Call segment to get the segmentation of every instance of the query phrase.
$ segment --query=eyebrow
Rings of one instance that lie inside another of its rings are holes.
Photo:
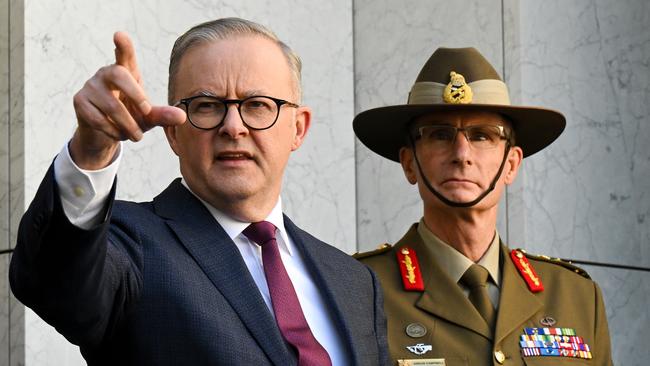
[[[253,90],[249,90],[243,93],[243,96],[247,97],[251,96],[268,95],[269,93],[262,92],[261,90],[257,89]]]
[[[208,90],[200,90],[197,95],[208,96],[212,97],[216,97],[218,96]]]
[[[242,93],[240,96],[244,98],[252,96],[268,95],[259,90],[249,90]],[[226,99],[222,96],[218,95],[215,93],[209,90],[199,90],[195,95],[199,95],[213,97],[222,99]]]

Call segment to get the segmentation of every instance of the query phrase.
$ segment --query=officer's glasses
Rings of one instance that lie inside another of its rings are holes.
[[[506,127],[498,125],[475,125],[464,127],[457,127],[449,125],[428,125],[417,127],[414,138],[430,148],[437,149],[450,149],[454,144],[457,136],[460,132],[465,136],[471,147],[484,150],[497,147],[500,141],[510,139],[510,134]]]
[[[222,99],[212,96],[199,95],[182,99],[173,106],[183,105],[187,113],[188,119],[191,124],[198,129],[207,130],[213,129],[219,127],[225,119],[230,104],[236,104],[240,116],[245,126],[254,130],[263,130],[272,127],[278,119],[280,108],[284,105],[296,108],[300,106],[288,101],[268,96],[252,96],[242,99]]]

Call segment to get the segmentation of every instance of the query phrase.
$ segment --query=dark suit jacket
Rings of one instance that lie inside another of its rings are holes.
[[[104,223],[89,230],[78,229],[68,221],[62,209],[52,167],[48,172],[20,225],[18,241],[10,267],[10,283],[15,296],[73,343],[80,346],[82,354],[91,365],[295,365],[295,357],[286,345],[273,318],[235,245],[205,207],[177,179],[150,203],[113,201],[114,187]],[[337,249],[318,240],[300,229],[285,217],[285,226],[326,300],[340,335],[345,338],[350,365],[383,365],[387,359],[386,332],[380,287],[372,271]]]

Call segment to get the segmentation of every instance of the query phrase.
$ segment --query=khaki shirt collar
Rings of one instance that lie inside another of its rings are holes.
[[[465,272],[473,263],[470,259],[466,257],[451,246],[440,239],[427,228],[422,218],[418,225],[417,230],[424,242],[430,249],[442,269],[454,282],[458,282]],[[497,231],[495,229],[495,235],[488,249],[478,262],[478,264],[484,267],[488,270],[490,277],[496,286],[500,287],[500,272],[499,268],[500,246],[500,239]]]

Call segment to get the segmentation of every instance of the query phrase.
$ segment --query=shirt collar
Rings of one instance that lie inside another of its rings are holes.
[[[245,237],[242,233],[251,223],[237,220],[217,209],[202,199],[191,190],[183,178],[180,182],[204,205],[215,219],[222,227],[229,237],[233,240],[239,236]],[[282,211],[282,204],[281,197],[278,197],[277,202],[269,214],[264,220],[270,222],[275,225],[282,240],[278,240],[278,243],[281,249],[285,249],[289,255],[293,255],[293,251],[288,238],[284,224],[284,217]]]
[[[454,282],[458,282],[467,269],[474,263],[471,260],[443,241],[430,231],[424,223],[423,219],[421,219],[417,228],[419,234],[425,243],[432,251],[442,269]],[[500,242],[498,232],[495,231],[494,237],[487,251],[477,263],[486,268],[495,284],[499,286],[500,281],[499,260],[499,244]]]
[[[499,267],[500,261],[500,240],[498,232],[495,229],[495,235],[486,252],[483,256],[477,263],[487,269],[492,279],[497,286],[500,286],[500,282],[501,272]]]

